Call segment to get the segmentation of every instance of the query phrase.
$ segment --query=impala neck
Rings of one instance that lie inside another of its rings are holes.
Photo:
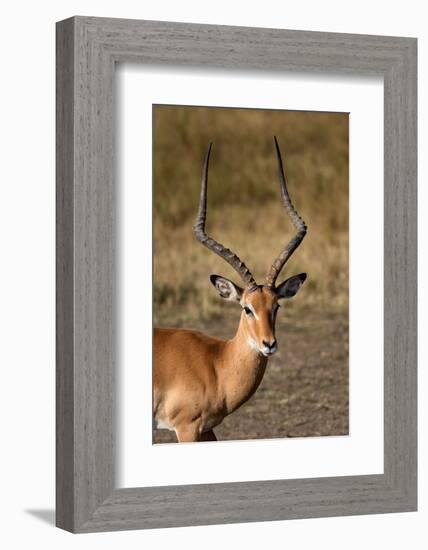
[[[268,358],[251,346],[250,339],[245,321],[242,314],[238,328],[234,337],[226,342],[224,350],[224,356],[218,373],[220,384],[223,390],[225,400],[227,405],[228,413],[232,412],[252,396],[258,387],[263,377],[266,367]]]

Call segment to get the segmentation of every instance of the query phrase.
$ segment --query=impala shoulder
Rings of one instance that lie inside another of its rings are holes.
[[[167,350],[174,350],[174,353],[181,353],[186,355],[191,354],[196,361],[208,362],[215,359],[221,352],[224,345],[224,341],[207,335],[197,330],[180,328],[172,329],[165,329],[155,329],[155,345],[159,350],[162,349],[167,352]]]
[[[193,344],[199,344],[203,346],[214,347],[222,346],[225,341],[212,337],[194,329],[180,328],[155,328],[154,333],[155,340],[167,342],[167,341],[174,342],[190,342]]]

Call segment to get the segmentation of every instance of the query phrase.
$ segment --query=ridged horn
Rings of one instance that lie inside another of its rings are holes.
[[[291,201],[288,191],[281,154],[278,142],[276,137],[274,137],[275,147],[277,156],[280,187],[282,201],[287,212],[297,232],[296,234],[283,249],[274,261],[266,277],[265,282],[266,286],[274,288],[276,280],[285,264],[301,243],[307,232],[307,226],[294,207]]]
[[[255,279],[246,265],[242,262],[238,256],[229,249],[206,234],[205,229],[207,210],[207,197],[208,175],[209,163],[212,146],[210,142],[204,163],[201,184],[201,189],[198,213],[195,224],[193,228],[195,236],[197,240],[221,257],[231,265],[241,277],[247,288],[252,288],[257,286]]]

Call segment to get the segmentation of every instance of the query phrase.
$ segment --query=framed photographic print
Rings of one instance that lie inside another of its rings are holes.
[[[57,526],[73,532],[84,532],[406,511],[416,510],[416,39],[80,17],[57,23]]]

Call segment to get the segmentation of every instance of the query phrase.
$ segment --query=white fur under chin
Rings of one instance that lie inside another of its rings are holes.
[[[248,339],[248,343],[250,347],[250,348],[255,350],[266,357],[269,355],[264,352],[264,350],[260,349],[255,341],[255,340],[250,337]]]
[[[264,349],[259,348],[255,340],[250,337],[248,339],[248,343],[250,347],[251,348],[255,350],[259,353],[266,357],[269,357],[274,354],[276,350],[276,346],[273,352],[268,352]]]
[[[250,336],[248,339],[248,343],[251,348],[254,349],[259,352],[261,351],[257,345],[257,344],[254,339],[253,340]]]

